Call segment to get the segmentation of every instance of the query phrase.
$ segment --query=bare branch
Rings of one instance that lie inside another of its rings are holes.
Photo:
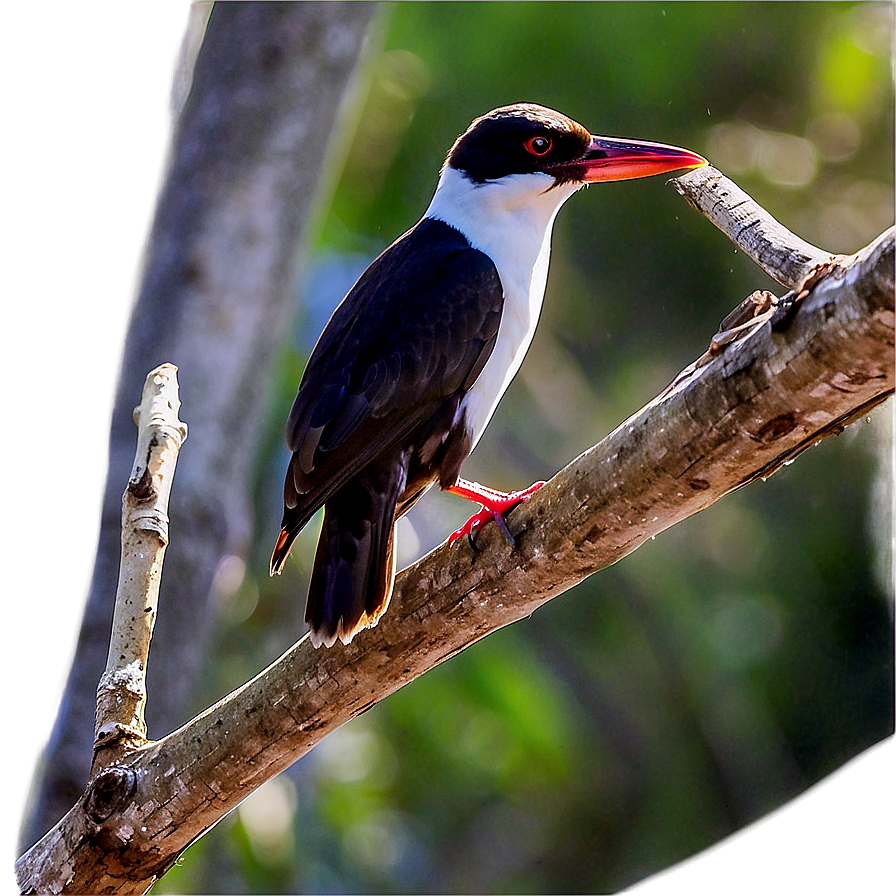
[[[146,742],[145,704],[147,659],[156,615],[163,559],[169,538],[168,503],[178,455],[188,429],[178,418],[179,402],[176,366],[164,363],[148,374],[144,386],[141,404],[133,413],[139,429],[134,466],[122,499],[122,553],[107,665],[98,685],[94,750],[107,746],[124,737],[132,747]],[[109,764],[108,751],[104,750],[105,764]]]
[[[788,288],[793,288],[800,284],[812,269],[832,259],[830,254],[808,243],[789,231],[760,206],[744,191],[715,168],[704,165],[670,181],[691,206],[704,215],[746,253],[771,277]]]
[[[765,322],[693,371],[569,465],[510,517],[517,548],[511,550],[496,531],[483,531],[478,555],[463,545],[439,548],[399,575],[390,611],[376,628],[362,633],[348,647],[314,651],[306,637],[250,682],[163,740],[143,747],[95,781],[71,812],[18,862],[17,869],[24,890],[138,892],[153,883],[188,845],[262,783],[295,761],[339,725],[489,633],[522,618],[589,575],[616,562],[645,541],[747,483],[770,475],[779,465],[875,406],[893,392],[893,290],[894,236],[892,230],[812,283],[782,331]],[[767,235],[762,255],[799,257],[803,250],[774,244],[767,214],[754,229]]]

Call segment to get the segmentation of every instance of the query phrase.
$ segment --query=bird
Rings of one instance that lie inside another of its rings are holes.
[[[452,543],[494,518],[512,543],[503,516],[544,483],[506,494],[460,478],[461,467],[481,437],[500,400],[520,366],[535,332],[547,280],[552,225],[562,204],[586,184],[637,178],[705,165],[705,158],[680,147],[632,139],[598,137],[568,116],[535,103],[517,103],[495,109],[473,120],[452,146],[441,169],[434,195],[422,218],[371,263],[332,314],[311,353],[286,424],[286,444],[291,453],[284,485],[284,513],[270,565],[271,576],[280,572],[296,536],[322,506],[324,513],[304,612],[313,646],[349,644],[357,633],[376,624],[388,606],[394,586],[395,524],[432,485],[479,503],[483,508],[449,538]]]

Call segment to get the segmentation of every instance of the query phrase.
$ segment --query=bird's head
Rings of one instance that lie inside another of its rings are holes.
[[[514,175],[543,173],[553,178],[553,185],[570,184],[632,179],[684,169],[699,167],[707,163],[704,158],[688,150],[663,144],[622,138],[596,137],[576,121],[558,112],[536,104],[515,104],[496,109],[474,120],[466,132],[457,139],[446,160],[446,166],[457,170],[474,184],[481,184]]]

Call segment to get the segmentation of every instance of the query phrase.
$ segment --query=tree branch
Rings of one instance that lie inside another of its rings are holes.
[[[131,747],[145,744],[147,731],[144,717],[147,661],[157,609],[162,566],[169,537],[168,503],[178,455],[188,429],[178,418],[179,403],[176,366],[164,364],[147,374],[141,402],[134,414],[139,430],[134,466],[122,499],[122,545],[120,569],[107,664],[98,686],[94,742],[95,758],[100,747],[107,766],[118,751],[111,752],[107,749],[123,737]]]
[[[492,526],[481,532],[478,554],[461,543],[450,549],[443,545],[400,574],[389,612],[375,629],[364,632],[347,647],[315,651],[305,637],[264,672],[166,738],[136,750],[116,770],[114,810],[103,817],[91,812],[91,787],[67,816],[17,863],[24,891],[139,892],[153,883],[188,845],[266,780],[287,767],[338,726],[484,636],[525,616],[593,573],[616,562],[650,538],[751,481],[769,476],[779,465],[875,406],[893,392],[893,285],[894,237],[892,229],[855,255],[839,261],[807,287],[791,318],[774,330],[768,319],[730,342],[561,471],[508,520],[518,545],[512,551]],[[764,236],[749,249],[790,282],[801,283],[814,265],[831,257],[805,250],[802,240],[774,231],[772,219],[754,204],[749,221],[738,218],[730,235],[737,240],[747,231]],[[731,194],[709,175],[693,188],[708,201],[717,222]]]
[[[715,168],[708,165],[671,180],[674,186],[690,205],[706,217],[748,255],[770,276],[782,285],[792,288],[801,283],[812,269],[831,260],[834,256],[806,242],[788,230],[761,207],[744,191]]]

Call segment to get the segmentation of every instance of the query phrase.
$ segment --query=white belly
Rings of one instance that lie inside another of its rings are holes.
[[[503,395],[519,368],[534,334],[541,308],[548,271],[552,225],[559,206],[582,185],[573,183],[555,187],[553,178],[543,173],[510,176],[497,181],[475,185],[453,168],[448,167],[443,171],[435,196],[425,216],[439,219],[461,231],[474,247],[486,253],[495,263],[504,292],[504,305],[495,348],[480,375],[465,397],[462,404],[472,448],[477,443]]]
[[[496,344],[482,372],[463,400],[462,408],[465,412],[467,429],[471,439],[471,449],[477,443],[504,393],[520,367],[534,335],[542,305],[550,253],[550,232],[548,232],[530,275],[516,266],[496,265],[504,290],[504,305]]]

